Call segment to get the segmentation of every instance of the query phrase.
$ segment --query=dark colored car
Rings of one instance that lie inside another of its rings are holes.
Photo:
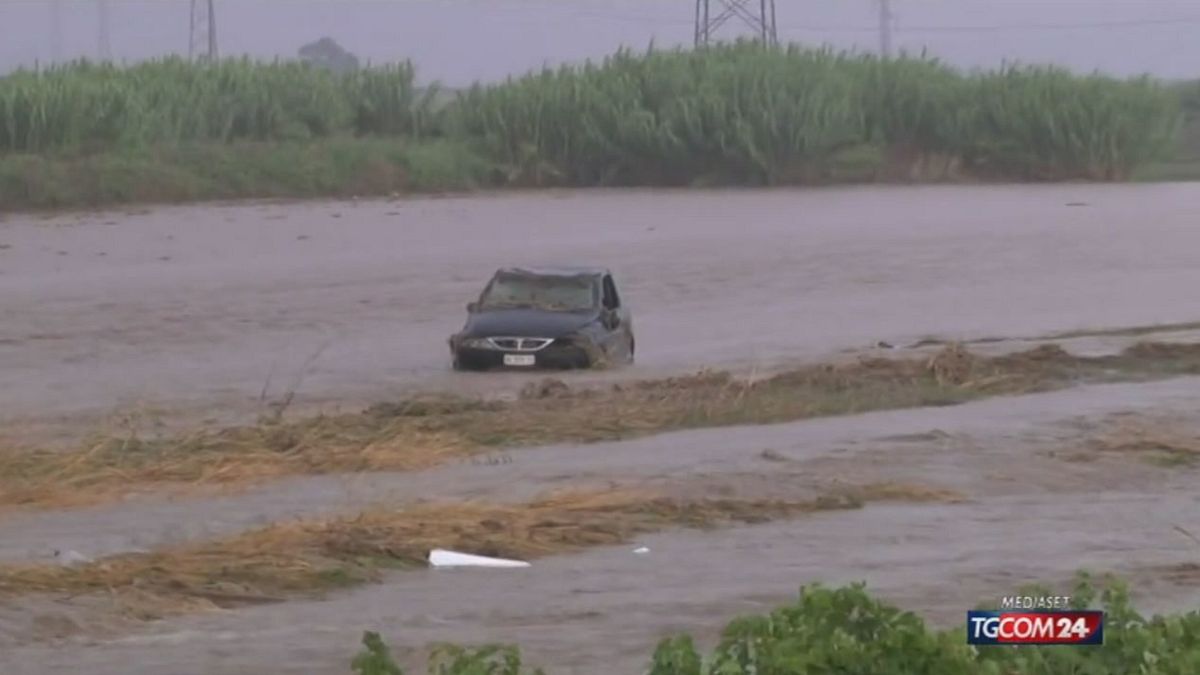
[[[622,302],[610,271],[603,268],[578,267],[528,268],[511,267],[498,270],[481,293],[478,300],[469,304],[467,321],[462,330],[450,337],[449,342],[454,368],[460,370],[479,370],[499,367],[520,368],[588,368],[604,363],[633,362],[635,348],[632,316]]]

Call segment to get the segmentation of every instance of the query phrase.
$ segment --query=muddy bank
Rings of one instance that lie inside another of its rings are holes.
[[[761,367],[792,358],[820,358],[846,346],[911,342],[930,335],[952,338],[1035,335],[1066,330],[1194,321],[1192,290],[1200,281],[1200,254],[1195,227],[1200,185],[1156,185],[885,188],[702,192],[615,191],[540,193],[380,202],[205,206],[43,217],[10,216],[0,223],[0,405],[7,419],[45,431],[67,420],[145,404],[169,417],[203,410],[191,419],[255,414],[267,380],[271,400],[296,387],[298,405],[368,403],[424,387],[477,391],[521,386],[522,378],[451,374],[444,339],[461,324],[464,306],[496,266],[519,263],[593,263],[613,266],[638,320],[639,377],[702,367]]]

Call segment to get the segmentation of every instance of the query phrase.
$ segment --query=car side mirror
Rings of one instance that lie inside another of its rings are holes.
[[[474,301],[468,303],[466,307],[468,313],[474,313],[478,308],[478,303]]]

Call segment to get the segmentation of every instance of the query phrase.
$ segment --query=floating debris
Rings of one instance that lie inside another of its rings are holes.
[[[505,568],[530,567],[530,563],[522,561],[487,557],[439,549],[432,549],[429,555],[429,562],[432,567],[488,567]]]

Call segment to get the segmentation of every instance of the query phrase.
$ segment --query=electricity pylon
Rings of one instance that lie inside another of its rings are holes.
[[[892,42],[893,14],[891,10],[890,0],[877,0],[879,9],[879,27],[880,55],[885,58],[890,58],[892,54]]]
[[[217,27],[214,4],[216,0],[191,0],[190,7],[189,59],[193,60],[214,61],[218,58]]]
[[[776,23],[775,0],[696,0],[695,29],[695,46],[708,45],[714,32],[731,19],[738,18],[755,32],[759,40],[766,44],[775,45],[778,41]]]

